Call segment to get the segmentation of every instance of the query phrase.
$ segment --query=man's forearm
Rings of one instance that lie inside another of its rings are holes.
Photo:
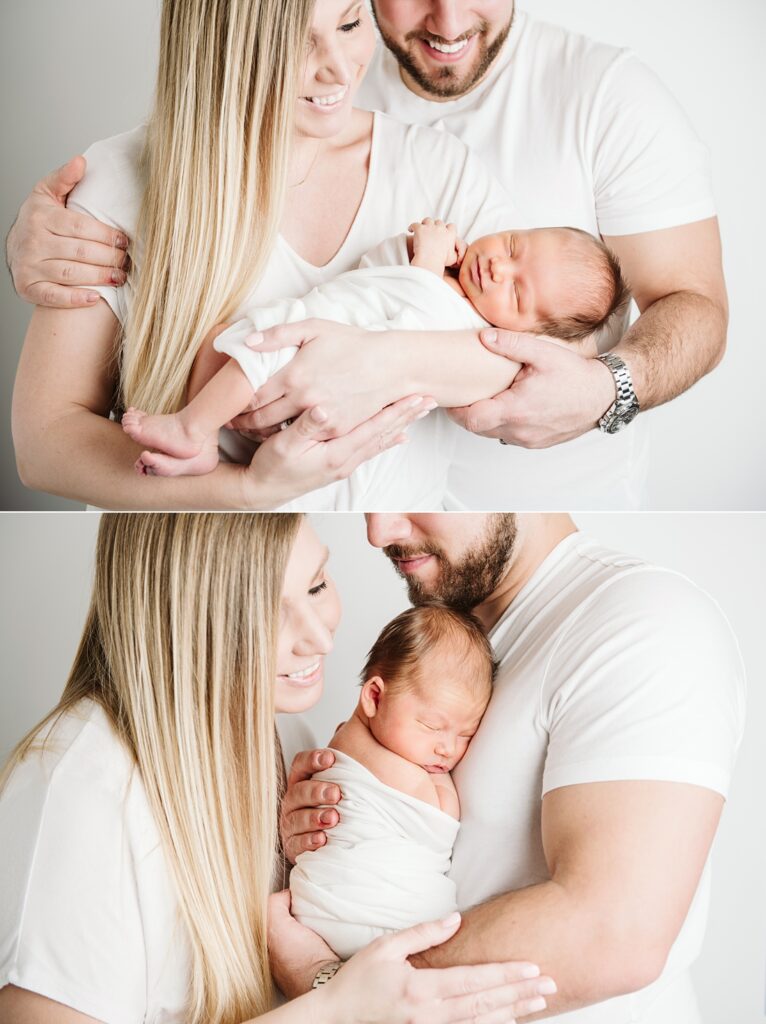
[[[719,363],[725,351],[728,314],[723,301],[716,302],[700,294],[692,292],[678,292],[659,299],[649,307],[632,326],[613,351],[623,359],[629,367],[640,408],[646,410],[670,401],[690,387]]]
[[[637,930],[619,922],[621,908],[614,906],[599,913],[597,899],[572,896],[561,884],[551,881],[506,894],[464,912],[460,931],[446,943],[409,959],[418,967],[439,967],[509,960],[528,960],[539,965],[541,972],[554,978],[559,992],[549,998],[547,1011],[524,1020],[534,1020],[565,1012],[639,989],[654,980],[662,970],[663,958]]]
[[[395,361],[397,385],[400,392],[404,381],[404,393],[432,395],[441,407],[450,408],[468,405],[493,396],[509,387],[520,368],[519,364],[488,351],[479,340],[477,331],[392,331],[387,333],[386,342]]]

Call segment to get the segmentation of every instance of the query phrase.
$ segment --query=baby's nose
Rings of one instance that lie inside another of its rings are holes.
[[[501,256],[494,256],[490,258],[489,265],[490,273],[493,281],[501,281],[510,267],[510,262],[507,257]]]

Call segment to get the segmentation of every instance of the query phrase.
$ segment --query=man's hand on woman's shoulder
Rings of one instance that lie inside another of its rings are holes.
[[[59,308],[84,307],[98,303],[100,295],[88,288],[99,286],[121,286],[126,281],[128,238],[121,232],[83,213],[66,209],[67,197],[85,175],[87,161],[79,155],[40,181],[23,204],[7,238],[6,255],[14,286],[19,296],[31,304]]]

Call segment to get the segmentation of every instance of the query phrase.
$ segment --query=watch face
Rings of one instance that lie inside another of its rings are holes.
[[[615,410],[610,422],[605,427],[606,433],[616,433],[623,429],[635,418],[639,411],[637,403],[630,403],[632,404],[624,408]]]

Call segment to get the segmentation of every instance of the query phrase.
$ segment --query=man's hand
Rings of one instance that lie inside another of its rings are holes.
[[[314,978],[321,967],[328,963],[336,962],[338,957],[319,935],[293,918],[290,912],[290,890],[284,890],[269,897],[267,940],[272,976],[280,989],[290,1000],[310,990]]]
[[[333,750],[317,749],[298,753],[292,762],[281,807],[280,828],[284,851],[289,861],[294,864],[298,854],[319,848],[327,842],[325,830],[335,826],[339,819],[338,811],[325,805],[338,803],[343,795],[337,785],[312,780],[313,774],[331,767],[335,761]]]
[[[487,328],[480,333],[481,341],[488,350],[522,365],[509,389],[494,397],[463,408],[449,410],[449,414],[454,421],[471,432],[530,449],[547,448],[579,436],[597,425],[598,420],[615,400],[614,380],[608,368],[599,360],[587,357],[561,343],[538,336]]]
[[[86,215],[65,209],[68,195],[85,174],[86,161],[79,155],[38,183],[22,206],[7,239],[7,260],[15,288],[20,297],[33,304],[59,308],[82,307],[95,304],[101,298],[97,292],[87,290],[87,286],[121,286],[126,280],[128,238],[121,232]]]
[[[413,233],[411,264],[441,275],[445,268],[461,264],[466,250],[466,243],[458,238],[456,225],[427,217],[423,221],[411,223],[408,230]]]

